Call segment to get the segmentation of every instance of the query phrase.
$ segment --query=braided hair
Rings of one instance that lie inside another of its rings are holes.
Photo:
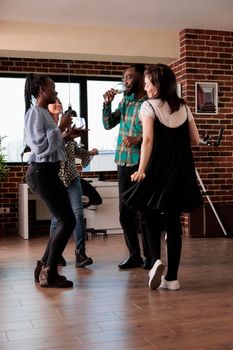
[[[24,94],[25,102],[25,113],[29,110],[32,105],[32,97],[37,98],[39,94],[40,88],[40,87],[44,87],[50,79],[51,78],[45,75],[30,74],[26,77]]]

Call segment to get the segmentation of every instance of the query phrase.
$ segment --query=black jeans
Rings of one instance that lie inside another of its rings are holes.
[[[56,217],[57,221],[57,228],[53,236],[50,237],[42,259],[47,265],[53,266],[57,266],[59,257],[63,252],[74,229],[76,222],[67,192],[66,188],[63,184],[58,175],[60,167],[60,162],[53,163],[48,162],[44,163],[32,163],[29,167],[26,176],[26,181],[30,189],[34,192],[38,194],[48,207],[52,215]]]
[[[167,267],[168,265],[167,272],[165,279],[169,281],[177,279],[177,275],[180,262],[181,253],[182,245],[182,229],[181,225],[180,218],[181,213],[173,212],[165,213],[161,215],[161,213],[155,210],[142,213],[142,220],[145,226],[145,229],[151,255],[155,260],[160,259],[161,253],[161,233],[162,229],[165,229],[167,234]]]
[[[145,257],[150,257],[149,251],[146,238],[144,234],[144,227],[141,223],[140,217],[140,213],[137,213],[131,210],[123,203],[122,198],[122,193],[124,192],[132,186],[131,177],[130,177],[138,168],[138,164],[133,166],[118,166],[118,173],[119,195],[119,211],[120,215],[119,217],[120,221],[123,231],[127,247],[128,247],[130,256],[139,257],[140,255],[140,246],[138,237],[139,227],[141,228],[142,237],[143,253]]]

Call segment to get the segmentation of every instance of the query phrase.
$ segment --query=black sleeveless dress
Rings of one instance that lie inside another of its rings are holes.
[[[134,210],[140,211],[157,210],[164,212],[176,211],[179,212],[189,212],[194,208],[202,204],[202,199],[195,172],[195,167],[190,142],[188,123],[188,119],[177,128],[170,128],[161,123],[157,117],[154,124],[154,142],[152,154],[148,166],[145,179],[137,183],[132,183],[132,187],[123,194],[123,200],[127,206]]]

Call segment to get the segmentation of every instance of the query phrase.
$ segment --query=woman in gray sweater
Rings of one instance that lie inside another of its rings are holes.
[[[60,162],[65,160],[65,152],[63,142],[62,134],[72,124],[72,119],[69,113],[65,116],[58,128],[48,110],[48,105],[56,101],[57,94],[53,80],[46,76],[36,75],[31,74],[27,76],[25,84],[25,104],[26,108],[25,119],[25,129],[26,143],[31,149],[31,154],[29,160],[29,166],[26,177],[26,181],[31,190],[39,195],[51,212],[57,219],[58,223],[56,231],[54,235],[50,237],[42,259],[38,261],[35,271],[35,281],[39,283],[41,287],[46,287],[65,288],[73,286],[73,282],[58,274],[58,260],[66,246],[75,226],[75,219],[66,189],[58,174],[60,169]],[[36,104],[32,107],[32,98],[35,98]]]

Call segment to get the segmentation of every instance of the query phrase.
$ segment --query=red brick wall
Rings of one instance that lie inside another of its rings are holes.
[[[221,127],[225,128],[221,145],[217,148],[204,146],[198,147],[194,151],[197,167],[202,179],[208,187],[209,192],[212,196],[212,200],[217,202],[232,201],[233,197],[233,142],[233,69],[233,32],[227,32],[204,30],[193,30],[187,29],[180,32],[180,46],[181,58],[172,64],[178,80],[182,85],[182,95],[190,106],[193,113],[195,112],[195,82],[218,82],[218,115],[194,115],[200,133],[206,131],[211,136],[216,137]]]
[[[180,59],[175,62],[171,66],[176,74],[178,82],[182,84],[182,95],[190,106],[193,113],[195,112],[195,82],[218,82],[218,115],[194,115],[199,130],[201,134],[206,131],[211,136],[216,137],[221,127],[225,128],[221,145],[217,148],[204,146],[196,147],[194,152],[197,168],[210,197],[213,202],[233,202],[233,196],[233,111],[233,32],[187,29],[180,32]]]
[[[7,179],[1,182],[0,183],[0,199],[1,207],[6,207],[10,208],[10,214],[0,214],[0,234],[2,233],[15,232],[17,227],[18,217],[18,204],[17,193],[18,183],[21,183],[23,178],[23,172],[21,166],[9,166],[9,173]]]
[[[72,61],[67,60],[55,59],[40,59],[20,58],[16,58],[0,57],[0,72],[5,73],[28,73],[49,74],[53,75],[60,74],[66,75],[69,73],[70,75],[91,76],[122,76],[123,71],[129,64],[111,62],[83,61],[72,60]]]
[[[233,200],[233,146],[232,142],[233,138],[233,38],[233,32],[227,32],[200,30],[193,30],[185,29],[180,34],[180,47],[181,57],[171,65],[175,72],[178,80],[182,85],[182,94],[194,114],[195,96],[195,81],[219,82],[219,115],[194,115],[200,132],[207,131],[211,136],[216,137],[221,126],[225,128],[221,146],[214,148],[203,146],[194,148],[194,152],[197,168],[212,200],[216,202],[228,202]],[[67,74],[70,67],[70,73],[76,75],[121,76],[126,66],[124,63],[78,61],[35,59],[7,58],[0,58],[0,72],[7,73],[26,73],[31,72],[51,74]],[[21,166],[11,166],[9,176],[5,182],[0,183],[0,195],[1,205],[10,206],[11,214],[0,215],[0,232],[10,233],[17,231],[17,184],[22,181],[23,175]],[[116,179],[116,173],[104,173],[104,179]],[[188,219],[184,218],[185,224],[188,225]]]

